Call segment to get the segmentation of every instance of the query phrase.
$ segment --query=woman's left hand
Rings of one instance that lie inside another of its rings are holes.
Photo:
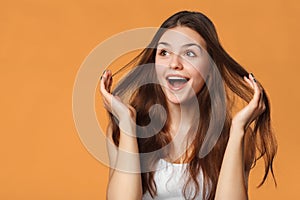
[[[231,127],[235,129],[243,130],[243,134],[244,134],[244,130],[246,130],[249,125],[260,115],[264,112],[266,108],[263,99],[263,89],[259,83],[254,77],[251,73],[248,78],[244,76],[244,80],[254,89],[254,95],[252,99],[247,106],[246,106],[235,115],[232,120],[232,125]]]

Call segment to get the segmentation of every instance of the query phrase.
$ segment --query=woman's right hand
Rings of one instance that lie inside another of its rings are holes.
[[[100,91],[105,109],[118,119],[119,123],[123,122],[126,123],[135,122],[136,113],[135,109],[131,106],[122,102],[120,98],[111,94],[110,91],[112,83],[112,74],[110,70],[106,70],[103,74],[100,81]]]

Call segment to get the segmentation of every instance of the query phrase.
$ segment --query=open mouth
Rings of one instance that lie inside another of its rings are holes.
[[[189,78],[182,77],[176,76],[169,76],[166,78],[170,86],[172,86],[172,88],[177,89],[181,89],[189,80]]]

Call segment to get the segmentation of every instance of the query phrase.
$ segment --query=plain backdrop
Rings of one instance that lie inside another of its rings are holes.
[[[73,199],[71,200],[105,199],[105,192],[108,179],[108,168],[92,156],[82,143],[74,125],[72,110],[72,93],[76,75],[83,61],[98,44],[115,34],[134,28],[153,26],[158,27],[167,17],[180,10],[195,10],[205,13],[215,24],[224,48],[240,63],[255,74],[258,80],[263,84],[271,99],[272,118],[279,146],[274,165],[279,187],[275,187],[270,177],[262,188],[256,188],[263,173],[262,162],[251,173],[249,189],[250,199],[262,200],[267,199],[300,199],[299,190],[300,186],[299,131],[299,78],[300,44],[299,39],[300,29],[299,25],[300,15],[299,2],[295,0],[268,0],[264,1],[214,0],[131,0],[123,1],[112,0],[108,1],[94,0],[51,0],[46,1],[30,0],[0,1],[0,88],[1,96],[0,101],[1,123],[0,156],[0,199],[10,200],[25,199],[36,200],[41,199],[48,200]],[[94,107],[100,109],[101,102]],[[105,121],[106,114],[102,112],[103,119]]]

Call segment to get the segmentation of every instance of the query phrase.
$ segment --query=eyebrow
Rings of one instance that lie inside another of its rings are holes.
[[[203,48],[199,45],[195,43],[188,43],[186,44],[185,44],[181,47],[186,47],[195,46],[199,48],[201,52],[203,49]],[[157,46],[160,45],[164,45],[170,47],[171,45],[169,43],[165,42],[159,42]]]

